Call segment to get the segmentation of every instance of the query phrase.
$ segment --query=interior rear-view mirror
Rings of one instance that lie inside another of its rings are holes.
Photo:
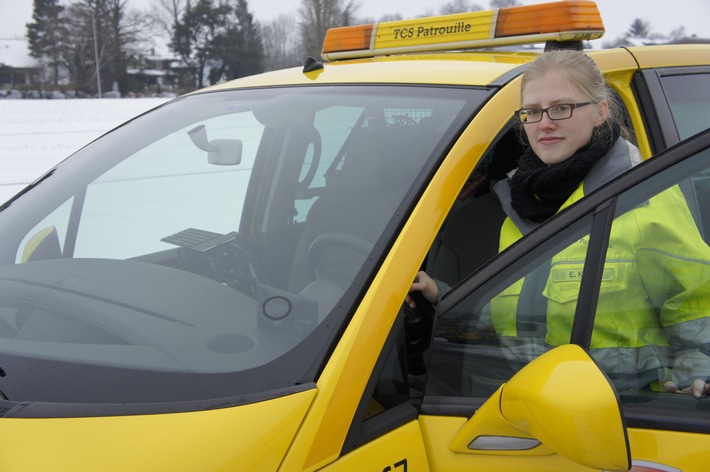
[[[208,163],[216,165],[238,165],[241,161],[242,155],[243,141],[236,139],[215,139],[210,141],[207,135],[207,132],[204,125],[200,125],[187,132],[191,140],[199,149],[208,153]]]

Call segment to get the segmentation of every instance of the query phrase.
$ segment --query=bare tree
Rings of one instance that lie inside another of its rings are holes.
[[[99,60],[99,65],[94,62],[94,39],[92,33],[92,10],[84,4],[72,4],[65,10],[65,26],[62,53],[62,60],[69,73],[70,79],[76,89],[92,93],[97,93],[96,79],[97,69],[105,64],[105,54],[98,40],[96,42]]]
[[[302,55],[299,36],[297,32],[297,21],[292,15],[284,14],[280,14],[270,22],[261,27],[261,35],[265,51],[264,66],[265,70],[275,70],[298,65],[302,62]]]
[[[388,14],[384,15],[377,20],[378,22],[399,21],[404,19],[400,13],[395,13],[393,14]],[[368,22],[360,22],[363,23],[370,23]]]
[[[353,24],[355,20],[354,16],[359,6],[353,0],[302,0],[300,11],[300,25],[302,45],[304,54],[319,58],[324,38],[327,31],[330,27],[347,26]]]
[[[184,12],[193,2],[193,0],[157,0],[152,9],[149,15],[157,29],[168,38],[172,37],[174,25],[179,21]]]
[[[686,37],[687,36],[686,29],[685,27],[681,26],[671,31],[668,37],[669,40],[673,42],[678,41]]]
[[[128,23],[126,13],[126,0],[84,0],[94,11],[97,23],[97,33],[103,40],[105,55],[105,69],[102,73],[102,77],[109,86],[117,85],[123,94],[128,92],[127,75],[127,64],[134,51],[133,47],[136,41],[133,26]]]
[[[513,7],[520,6],[523,4],[520,1],[516,0],[490,0],[490,8],[493,9]]]
[[[75,87],[81,90],[93,92],[98,88],[95,79],[100,69],[101,73],[102,89],[117,82],[124,92],[127,91],[127,64],[129,59],[136,51],[140,31],[144,24],[140,15],[128,13],[125,0],[83,0],[70,4],[67,8],[60,6],[56,0],[35,0],[35,9],[34,22],[28,25],[28,37],[33,55],[40,58],[53,68],[54,82],[58,83],[58,74],[60,67],[66,68]]]
[[[94,80],[100,74],[102,91],[110,88],[117,83],[122,93],[128,92],[127,65],[131,57],[137,53],[142,31],[144,35],[147,24],[141,14],[129,12],[126,6],[126,0],[84,0],[71,4],[62,15],[63,21],[62,57],[71,79],[80,90],[95,92],[98,88]]]
[[[440,7],[440,12],[439,14],[443,15],[476,11],[482,10],[482,7],[474,3],[470,0],[452,0]]]

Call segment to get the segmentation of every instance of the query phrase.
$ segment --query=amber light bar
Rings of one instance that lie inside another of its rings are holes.
[[[548,41],[572,41],[598,39],[604,34],[604,26],[595,1],[569,0],[556,2],[415,19],[333,28],[327,31],[322,52],[323,59],[332,60],[418,52],[465,49],[537,43]]]

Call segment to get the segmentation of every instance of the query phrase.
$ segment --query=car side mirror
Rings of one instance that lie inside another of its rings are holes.
[[[587,353],[580,346],[566,345],[552,349],[530,363],[499,388],[464,425],[451,444],[451,451],[462,453],[505,455],[546,455],[557,453],[576,463],[593,469],[609,471],[627,471],[631,466],[630,447],[618,395],[606,376]]]
[[[22,263],[38,260],[55,259],[62,257],[62,251],[57,232],[55,226],[50,226],[38,232],[29,238],[23,249],[21,260]]]

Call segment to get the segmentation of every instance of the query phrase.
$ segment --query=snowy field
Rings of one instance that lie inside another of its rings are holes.
[[[131,118],[167,101],[163,98],[147,98],[143,99],[111,99],[35,100],[0,100],[0,201],[3,202],[43,174],[53,166],[96,138]]]

